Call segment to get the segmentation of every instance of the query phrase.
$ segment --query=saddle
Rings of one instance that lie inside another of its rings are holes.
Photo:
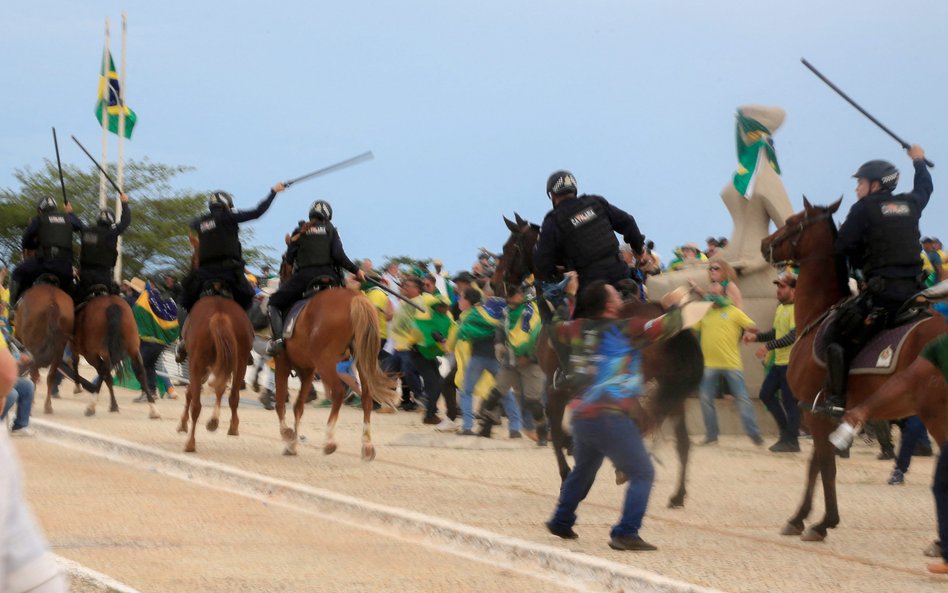
[[[219,280],[211,280],[205,282],[202,286],[199,294],[201,298],[208,296],[219,296],[233,300],[233,294],[226,282]]]
[[[850,368],[850,375],[871,374],[884,375],[894,373],[902,346],[907,338],[917,326],[931,317],[931,312],[926,309],[912,308],[900,314],[894,321],[893,325],[885,328],[872,337],[853,358]],[[826,368],[826,351],[829,344],[827,337],[827,330],[838,314],[838,310],[833,310],[819,325],[813,344],[813,359],[821,367]]]
[[[295,302],[290,308],[285,317],[285,321],[283,334],[282,338],[287,339],[291,338],[294,332],[296,320],[304,307],[314,295],[321,291],[339,286],[334,277],[330,275],[320,275],[308,284],[302,299]]]
[[[103,284],[93,284],[88,290],[82,301],[76,305],[75,312],[77,313],[96,297],[103,296],[108,296],[115,293],[110,287]]]
[[[305,301],[320,291],[340,286],[336,278],[328,274],[323,275],[319,275],[307,284],[306,289],[303,291],[302,298]]]
[[[34,281],[33,285],[49,285],[57,287],[60,287],[60,282],[59,277],[53,274],[47,272],[39,275],[35,281]]]

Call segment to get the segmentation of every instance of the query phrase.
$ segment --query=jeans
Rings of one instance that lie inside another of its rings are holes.
[[[912,416],[897,422],[900,427],[901,433],[900,446],[894,467],[904,473],[908,471],[911,461],[912,456],[917,444],[919,444],[927,434],[927,430],[920,418],[917,416]]]
[[[401,380],[403,384],[403,401],[407,402],[408,398],[404,396],[404,386],[407,386],[414,395],[417,400],[421,401],[424,397],[424,391],[421,383],[421,379],[412,361],[412,355],[411,351],[403,350],[396,350],[391,356],[382,361],[382,368],[388,373],[401,373]]]
[[[948,563],[948,455],[942,454],[938,458],[933,481],[932,490],[935,500],[938,533],[941,547],[942,558]],[[948,445],[948,440],[940,446],[943,452]]]
[[[774,418],[780,430],[780,441],[790,443],[798,443],[800,414],[787,379],[788,365],[774,365],[767,374],[760,389],[759,398]],[[775,395],[779,389],[780,395],[779,401]]]
[[[719,435],[719,430],[714,403],[715,391],[719,378],[723,377],[728,385],[728,390],[736,399],[745,433],[755,440],[761,438],[759,429],[757,425],[754,410],[747,391],[742,371],[738,370],[725,369],[705,368],[700,387],[700,402],[706,430],[706,440],[712,441],[717,439]]]
[[[479,379],[485,371],[496,376],[500,364],[494,357],[482,356],[473,356],[469,359],[467,367],[464,371],[463,382],[459,396],[459,401],[462,417],[462,430],[472,430],[474,421],[473,402],[473,393]]]
[[[574,467],[562,485],[558,503],[550,523],[564,530],[571,528],[576,522],[576,510],[580,502],[587,496],[604,458],[609,458],[617,469],[630,477],[620,520],[611,530],[611,536],[637,536],[646,510],[655,474],[641,435],[634,421],[619,413],[604,413],[591,418],[573,418]]]
[[[23,378],[18,378],[13,388],[7,397],[0,419],[5,420],[10,410],[15,403],[17,406],[16,414],[13,422],[12,430],[18,430],[28,426],[34,399],[34,385],[29,379]]]
[[[504,394],[501,402],[508,420],[508,427],[511,432],[516,431],[520,431],[523,427],[521,411],[520,405],[516,395],[512,390],[507,390]]]

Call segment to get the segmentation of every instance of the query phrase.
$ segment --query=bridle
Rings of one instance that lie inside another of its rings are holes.
[[[816,259],[828,257],[832,257],[832,254],[825,254],[813,255],[803,258],[799,258],[797,254],[797,249],[805,229],[817,223],[827,219],[832,219],[832,212],[825,210],[821,213],[812,217],[807,214],[798,222],[784,228],[786,232],[773,239],[768,246],[767,261],[776,267],[791,261],[797,263],[809,259]],[[774,260],[774,248],[787,241],[790,241],[790,248],[789,259],[778,262]],[[835,232],[835,225],[833,229]]]
[[[524,243],[524,236],[528,227],[524,226],[520,231],[513,233],[514,242],[511,248],[511,262],[505,267],[501,281],[505,291],[507,286],[521,285],[532,271],[532,254],[529,253]],[[520,266],[520,277],[515,281],[510,281],[509,273],[515,260]]]

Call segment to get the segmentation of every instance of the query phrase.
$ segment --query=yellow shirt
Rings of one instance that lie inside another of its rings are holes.
[[[712,307],[700,321],[693,328],[700,332],[700,343],[706,368],[729,370],[743,370],[739,346],[742,330],[751,328],[757,325],[745,313],[733,305],[723,307]]]
[[[775,338],[779,339],[787,335],[795,327],[794,308],[794,303],[788,304],[780,304],[777,308],[774,321]],[[774,364],[781,366],[785,366],[789,364],[791,350],[793,345],[775,349],[774,351],[775,357]]]
[[[386,318],[385,311],[389,301],[387,294],[379,288],[374,287],[365,292],[366,295],[378,311],[379,328],[380,338],[385,339],[388,337],[388,322]]]
[[[391,337],[394,343],[395,350],[400,351],[406,351],[411,349],[413,345],[419,341],[419,333],[416,328],[415,321],[417,309],[405,303],[401,303],[395,313],[389,328]],[[421,296],[413,298],[412,302],[427,311],[427,308]]]

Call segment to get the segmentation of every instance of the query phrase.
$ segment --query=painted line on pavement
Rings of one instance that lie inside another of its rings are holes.
[[[222,489],[270,503],[289,506],[319,515],[326,519],[352,525],[423,545],[434,545],[437,549],[497,566],[512,569],[579,589],[593,588],[612,592],[631,591],[638,593],[722,593],[717,590],[673,579],[641,569],[596,557],[505,535],[405,509],[376,503],[328,490],[242,470],[238,468],[182,454],[170,453],[128,441],[35,418],[30,422],[41,438],[73,447],[78,446],[105,458],[203,485]]]
[[[119,593],[140,593],[139,591],[104,574],[87,567],[79,563],[61,556],[54,554],[57,563],[63,568],[65,572],[87,581],[91,581],[100,587],[105,591]]]

